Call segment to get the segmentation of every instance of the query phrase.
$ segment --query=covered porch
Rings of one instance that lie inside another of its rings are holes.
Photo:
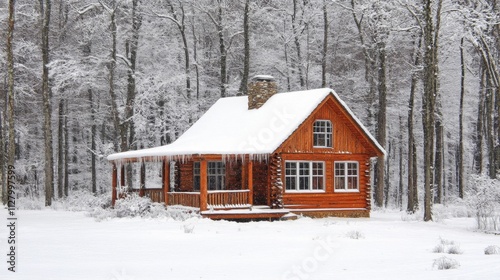
[[[237,158],[230,158],[220,155],[206,155],[202,156],[191,156],[187,158],[169,157],[159,158],[135,158],[112,162],[112,203],[113,207],[116,200],[124,197],[131,193],[136,193],[142,197],[148,197],[154,202],[163,203],[167,206],[178,205],[195,208],[203,216],[215,219],[268,219],[279,218],[289,213],[285,210],[269,209],[269,195],[267,190],[268,170],[268,164],[264,161],[256,161],[247,156],[241,156]],[[258,178],[254,178],[254,172],[258,170]],[[256,200],[259,207],[254,207]],[[253,187],[257,184],[257,188]]]

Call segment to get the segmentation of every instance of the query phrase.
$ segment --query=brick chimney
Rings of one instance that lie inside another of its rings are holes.
[[[266,75],[257,75],[252,78],[248,86],[248,108],[249,110],[253,109],[257,109],[261,107],[270,97],[277,93],[277,85],[275,81],[274,77]]]

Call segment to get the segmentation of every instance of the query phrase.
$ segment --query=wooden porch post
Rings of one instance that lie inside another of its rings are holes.
[[[117,168],[115,163],[113,163],[112,166],[112,206],[114,207],[116,199],[117,193],[116,195],[117,185]]]
[[[248,181],[248,187],[249,191],[248,196],[248,203],[249,205],[253,205],[253,161],[251,160],[249,160],[247,165]]]
[[[168,205],[168,194],[170,186],[170,161],[165,159],[164,161],[163,159],[163,192],[164,202],[167,207]]]
[[[142,197],[145,195],[145,163],[143,162],[141,163],[140,172],[140,183],[139,196]]]
[[[207,204],[207,161],[206,159],[202,159],[200,163],[200,211],[204,211],[208,209]]]

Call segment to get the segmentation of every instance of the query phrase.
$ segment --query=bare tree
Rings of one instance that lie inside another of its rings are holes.
[[[464,39],[462,36],[460,43],[460,52],[461,74],[461,81],[460,100],[459,123],[459,144],[458,167],[458,171],[457,182],[459,194],[459,198],[464,198],[464,173],[463,156],[464,152],[463,127],[463,116],[464,106],[465,84],[465,74],[464,51]]]
[[[249,39],[250,41],[249,22],[249,6],[250,0],[245,0],[244,12],[243,21],[243,26],[244,48],[243,71],[241,81],[237,95],[239,96],[243,95],[247,95],[248,88],[247,88],[249,76],[250,60],[250,44]]]
[[[49,80],[49,73],[48,64],[50,60],[49,55],[50,50],[49,45],[49,38],[51,6],[51,0],[43,0],[45,1],[40,3],[43,5],[42,10],[43,19],[42,30],[42,61],[43,65],[42,80],[42,95],[43,101],[44,123],[45,155],[45,206],[51,206],[53,194],[53,185],[54,165],[53,158],[52,137],[51,114],[51,102]]]
[[[424,42],[423,81],[424,85],[423,102],[423,115],[424,153],[424,221],[428,221],[432,220],[432,194],[433,172],[434,138],[435,114],[437,87],[436,81],[437,67],[437,41],[438,33],[436,32],[434,24],[433,4],[433,0],[425,0],[423,13],[424,17],[424,27],[423,32]],[[442,0],[438,0],[437,15],[437,25],[439,28],[439,22]]]
[[[326,81],[327,63],[328,41],[329,24],[328,19],[327,1],[323,0],[323,46],[321,62],[322,70],[321,81],[321,87],[326,87]]]
[[[422,39],[422,33],[421,31],[414,43],[414,52],[412,57],[414,70],[411,76],[410,95],[408,109],[408,157],[407,180],[408,187],[407,198],[407,212],[413,213],[417,210],[418,206],[417,172],[417,168],[416,161],[417,161],[416,146],[414,137],[414,120],[415,94],[418,78],[419,76],[416,69],[420,66],[420,51]]]

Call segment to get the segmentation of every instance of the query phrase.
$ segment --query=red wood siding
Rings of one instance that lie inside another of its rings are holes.
[[[268,205],[268,194],[269,188],[268,183],[269,185],[268,178],[268,163],[264,162],[254,161],[253,166],[253,194],[254,192],[253,199],[254,205]]]
[[[329,95],[283,144],[277,149],[276,153],[281,153],[283,161],[282,166],[282,179],[285,184],[285,164],[286,160],[321,161],[325,162],[325,191],[320,193],[306,192],[287,192],[284,185],[283,202],[285,207],[293,209],[308,209],[355,208],[370,209],[370,179],[369,175],[370,157],[381,156],[380,152],[371,141],[358,126],[353,119],[333,97]],[[334,190],[334,165],[335,161],[358,161],[359,192],[340,192]],[[333,127],[333,148],[313,148],[313,125],[316,120],[330,120]]]
[[[277,152],[288,153],[339,153],[362,154],[369,154],[372,156],[377,156],[379,152],[377,152],[373,145],[349,115],[345,113],[340,104],[333,98],[329,95],[325,100],[277,150]],[[316,120],[330,120],[333,127],[333,148],[313,148],[313,125]]]
[[[282,154],[283,164],[282,180],[285,182],[285,162],[288,160],[323,161],[325,164],[325,191],[320,193],[304,192],[287,192],[284,185],[283,202],[286,208],[297,209],[320,208],[359,208],[370,209],[370,198],[369,157],[366,155],[344,155],[322,154]],[[359,192],[340,192],[334,190],[334,161],[354,161],[358,162]]]

